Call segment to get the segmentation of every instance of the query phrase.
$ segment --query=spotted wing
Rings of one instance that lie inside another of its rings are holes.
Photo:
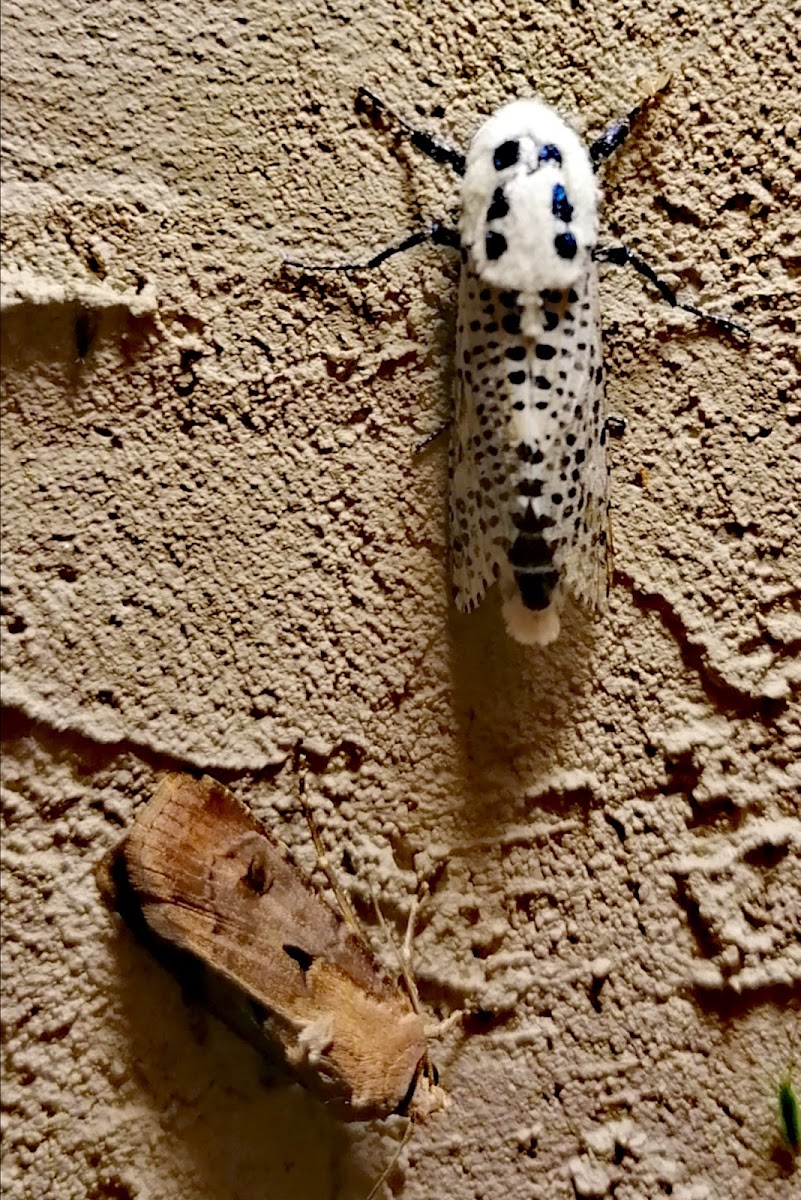
[[[520,640],[545,643],[557,635],[562,601],[567,590],[587,604],[600,604],[605,594],[607,495],[601,354],[596,280],[593,272],[575,290],[546,292],[521,304],[520,295],[483,286],[466,270],[462,284],[457,349],[456,422],[452,447],[451,520],[456,604],[464,610],[475,607],[500,571],[507,602],[503,608],[511,632]],[[519,613],[510,619],[509,604]]]
[[[455,409],[450,458],[450,516],[452,575],[455,604],[462,611],[473,611],[495,579],[513,537],[512,498],[514,455],[509,438],[509,402],[504,365],[505,342],[496,290],[483,286],[466,265],[461,275],[455,365]]]
[[[565,389],[567,425],[561,430],[559,469],[554,462],[554,485],[563,488],[565,498],[561,507],[554,505],[557,535],[565,538],[557,557],[563,587],[589,607],[600,607],[605,603],[608,579],[608,480],[603,373],[597,276],[592,269],[581,287],[570,293],[562,322],[559,360],[565,379],[557,371],[558,381]]]

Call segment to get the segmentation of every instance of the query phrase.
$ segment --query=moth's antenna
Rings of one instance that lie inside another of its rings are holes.
[[[412,946],[415,930],[416,919],[420,904],[419,894],[415,894],[411,905],[403,942],[400,948],[387,924],[371,886],[370,892],[374,908],[380,928],[394,950],[404,982],[413,1009],[421,1018],[424,1014],[412,968]],[[427,1036],[441,1036],[449,1029],[464,1018],[464,1010],[457,1010],[448,1017],[427,1027],[426,1032]],[[430,1080],[436,1082],[436,1072],[426,1048],[425,1059],[425,1069]],[[428,892],[427,884],[423,883],[422,890]]]
[[[440,164],[448,164],[458,176],[465,176],[466,156],[461,152],[439,141],[427,132],[416,129],[396,113],[388,108],[382,100],[364,86],[358,88],[356,102],[356,111],[365,115],[371,120],[387,116],[406,134],[414,147]]]
[[[385,920],[376,896],[370,884],[370,893],[377,919],[382,932],[392,946],[398,961],[399,967],[413,1008],[416,1013],[423,1014],[418,992],[411,967],[411,946],[414,934],[414,929],[418,907],[418,896],[414,895],[407,922],[407,927],[402,946],[399,947]]]
[[[413,1121],[409,1118],[406,1128],[396,1151],[391,1160],[379,1178],[371,1189],[365,1200],[373,1200],[377,1196],[380,1189],[396,1166],[401,1154],[413,1131],[414,1127]]]
[[[671,86],[672,78],[671,73],[664,73],[652,86],[648,94],[626,114],[612,123],[589,147],[590,156],[595,170],[621,146],[628,136],[633,126],[643,112]]]
[[[298,782],[299,800],[304,812],[316,852],[319,866],[323,871],[333,891],[344,920],[361,941],[365,941],[357,916],[349,898],[340,884],[335,872],[328,859],[313,813],[306,796],[306,767],[301,768],[298,760]]]

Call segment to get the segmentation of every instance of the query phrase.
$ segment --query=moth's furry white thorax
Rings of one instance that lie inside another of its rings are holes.
[[[494,287],[513,290],[533,299],[544,289],[569,289],[589,268],[591,252],[597,241],[599,192],[589,152],[579,137],[554,110],[537,101],[525,98],[503,106],[478,129],[469,148],[462,192],[461,241],[467,253],[469,266],[480,280]]]

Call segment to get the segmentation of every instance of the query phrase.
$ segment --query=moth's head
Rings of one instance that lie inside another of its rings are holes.
[[[579,137],[554,110],[536,100],[518,100],[499,109],[476,133],[468,151],[462,194],[461,238],[477,276],[489,285],[531,294],[546,289],[565,289],[575,284],[588,269],[590,255],[597,239],[597,215],[599,194],[589,153]]]

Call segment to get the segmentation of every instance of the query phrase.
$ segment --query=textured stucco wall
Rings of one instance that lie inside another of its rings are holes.
[[[772,1086],[801,1046],[799,616],[797,321],[799,102],[791,5],[708,2],[502,5],[276,0],[215,4],[10,0],[3,7],[3,271],[4,1191],[10,1200],[360,1200],[390,1158],[403,1124],[346,1129],[297,1089],[270,1088],[261,1062],[222,1027],[186,1007],[177,987],[102,907],[92,873],[165,768],[202,767],[228,782],[314,867],[291,767],[292,746],[307,746],[322,835],[369,918],[369,884],[399,929],[417,888],[429,885],[416,944],[420,993],[432,1019],[466,1007],[472,1014],[433,1048],[452,1105],[416,1131],[387,1182],[388,1194],[415,1200],[560,1200],[573,1197],[790,1200],[800,1183],[777,1148]],[[625,438],[612,444],[615,579],[608,613],[594,621],[576,612],[552,649],[527,653],[507,640],[494,604],[465,620],[448,611],[444,445],[413,461],[412,448],[448,414],[456,265],[436,248],[417,250],[366,276],[301,276],[280,266],[286,253],[322,262],[354,258],[454,209],[449,173],[365,125],[353,112],[355,87],[367,82],[408,118],[458,143],[502,100],[534,90],[595,133],[670,69],[674,84],[605,173],[605,236],[625,239],[699,304],[741,315],[754,332],[747,349],[664,308],[635,277],[607,270],[602,281],[609,409],[627,417]]]

